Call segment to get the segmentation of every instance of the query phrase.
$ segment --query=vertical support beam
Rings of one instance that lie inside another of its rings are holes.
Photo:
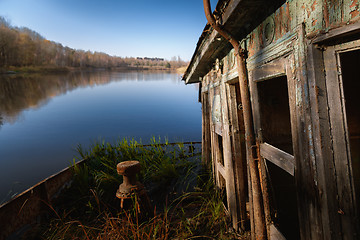
[[[223,79],[221,79],[220,86],[221,103],[222,115],[223,137],[223,148],[224,166],[226,170],[226,176],[224,176],[226,183],[227,202],[229,211],[232,218],[233,229],[238,229],[238,215],[236,199],[236,194],[233,163],[232,160],[232,151],[230,135],[229,114],[227,98],[226,89],[225,84]]]
[[[240,216],[240,226],[239,226],[242,231],[245,231],[245,222],[247,218],[246,211],[247,188],[246,179],[246,160],[246,156],[242,154],[242,146],[241,144],[242,140],[240,134],[240,125],[238,116],[237,111],[236,90],[234,85],[226,84],[226,90],[228,98],[229,106],[229,110],[231,129],[232,142],[233,156],[233,161],[235,173],[235,177],[237,194],[237,199]]]
[[[294,175],[296,184],[297,194],[300,234],[301,239],[326,239],[323,234],[321,214],[322,208],[320,200],[320,194],[318,184],[318,177],[317,162],[315,157],[312,122],[310,108],[309,87],[308,80],[307,59],[305,41],[305,26],[300,24],[297,30],[298,34],[298,39],[294,54],[288,57],[290,63],[286,69],[288,78],[289,96],[292,104],[290,104],[291,120],[295,127],[292,130],[295,164],[295,171]]]
[[[210,132],[210,124],[209,103],[209,97],[207,92],[203,92],[201,93],[202,111],[202,159],[203,163],[207,165],[211,164],[210,149],[211,145]]]
[[[213,177],[216,186],[220,187],[220,180],[218,175],[217,172],[218,171],[216,162],[218,158],[219,154],[218,148],[219,142],[218,144],[218,139],[215,132],[215,128],[212,116],[214,93],[215,89],[211,87],[214,82],[213,77],[208,75],[207,78],[211,78],[209,79],[208,80],[209,86],[208,90],[209,96],[209,109],[210,129],[210,137],[211,143],[210,150],[211,148],[212,165]]]

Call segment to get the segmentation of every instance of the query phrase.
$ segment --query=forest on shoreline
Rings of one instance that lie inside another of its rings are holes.
[[[180,57],[172,57],[170,61],[160,58],[153,58],[125,57],[111,56],[102,52],[95,52],[69,48],[59,43],[48,40],[35,31],[25,27],[13,27],[4,17],[0,16],[0,72],[16,71],[25,72],[31,72],[46,71],[50,72],[61,71],[69,71],[74,69],[91,68],[105,68],[112,69],[116,68],[127,69],[177,69],[186,66],[187,62],[183,61]]]

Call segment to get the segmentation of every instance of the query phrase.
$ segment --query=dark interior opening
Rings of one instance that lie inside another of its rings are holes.
[[[360,99],[359,95],[360,85],[360,76],[358,68],[357,68],[360,61],[360,50],[353,51],[347,52],[340,54],[341,66],[343,82],[343,89],[345,98],[346,118],[347,118],[348,132],[350,143],[351,160],[352,164],[353,178],[355,188],[355,192],[356,202],[358,212],[357,213],[358,217],[360,217],[360,149]]]
[[[224,167],[224,161],[223,146],[223,139],[221,135],[216,134],[216,135],[218,139],[218,141],[219,155],[218,162],[220,162]]]
[[[289,100],[287,82],[286,76],[283,76],[258,83],[258,89],[261,125],[263,141],[268,143],[288,153],[293,154],[291,127],[290,116]],[[296,192],[295,182],[295,178],[271,162],[266,161],[269,184],[271,212],[274,223],[286,239],[300,239],[300,234],[298,218],[298,212]]]
[[[300,239],[300,233],[298,217],[298,212],[296,192],[295,182],[295,178],[274,164],[267,160],[268,176],[270,185],[271,199],[270,198],[271,206],[271,212],[275,225],[279,229],[286,239]]]
[[[290,114],[287,80],[286,76],[282,76],[269,80],[264,81],[258,83],[258,87],[262,132],[264,141],[288,153],[293,154],[292,139],[291,133]]]

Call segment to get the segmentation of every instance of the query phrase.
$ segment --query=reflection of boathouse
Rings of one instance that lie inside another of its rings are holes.
[[[212,164],[216,183],[226,194],[225,203],[233,220],[233,225],[237,230],[251,229],[253,239],[280,239],[284,237],[288,239],[359,239],[360,179],[360,99],[357,95],[360,89],[358,66],[360,61],[360,7],[356,0],[335,1],[321,0],[264,1],[240,0],[219,0],[215,12],[216,21],[239,41],[246,52],[246,74],[248,78],[251,120],[256,141],[251,147],[246,147],[249,134],[244,131],[243,111],[246,106],[242,101],[239,86],[236,52],[224,38],[208,24],[203,31],[192,59],[184,77],[187,84],[200,83],[200,88],[203,116],[203,160]],[[250,171],[249,155],[254,156],[256,171]],[[259,229],[259,223],[264,222],[264,230]]]

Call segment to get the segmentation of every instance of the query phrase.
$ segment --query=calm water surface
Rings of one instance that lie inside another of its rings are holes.
[[[76,155],[75,149],[78,144],[89,146],[95,141],[102,139],[112,142],[122,137],[133,138],[146,144],[152,136],[167,138],[171,141],[201,141],[201,106],[198,102],[198,87],[194,85],[185,86],[178,74],[161,72],[101,72],[74,73],[63,75],[0,76],[0,202],[7,200],[14,194],[21,192],[34,184],[68,166]]]

